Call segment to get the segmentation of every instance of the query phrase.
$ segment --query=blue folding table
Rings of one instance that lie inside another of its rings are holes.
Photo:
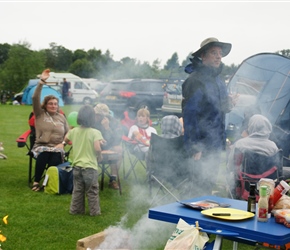
[[[273,216],[266,222],[258,222],[256,216],[245,220],[224,220],[208,216],[201,214],[201,211],[189,208],[177,202],[149,209],[149,218],[153,219],[177,224],[180,218],[184,220],[188,223],[194,225],[197,220],[200,227],[203,228],[203,231],[217,235],[216,240],[220,244],[223,236],[238,242],[241,241],[247,243],[265,242],[273,245],[282,246],[290,242],[290,229],[281,224],[276,223]],[[184,201],[185,202],[190,202],[209,199],[222,203],[229,203],[231,208],[233,208],[247,211],[247,202],[245,201],[231,199],[214,196],[204,196]],[[234,244],[234,249],[238,246]],[[218,247],[213,249],[219,249]]]

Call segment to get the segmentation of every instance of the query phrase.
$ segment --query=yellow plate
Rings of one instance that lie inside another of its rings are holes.
[[[208,216],[220,219],[229,220],[242,220],[254,217],[256,215],[253,213],[242,210],[231,208],[211,208],[213,209],[209,209],[201,211],[201,213],[207,216]],[[224,214],[230,214],[228,215],[222,215]],[[219,214],[221,215],[218,215]]]

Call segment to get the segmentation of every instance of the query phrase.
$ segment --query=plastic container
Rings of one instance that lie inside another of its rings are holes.
[[[275,205],[280,198],[289,191],[290,187],[286,182],[282,180],[279,184],[275,187],[273,195],[273,205]]]
[[[285,224],[283,225],[289,228],[290,226],[290,209],[279,209],[277,210],[276,210],[274,214],[275,220],[275,222],[281,224]]]
[[[265,178],[261,178],[258,183],[257,186],[258,191],[259,189],[259,187],[262,186],[267,186],[267,193],[268,197],[271,195],[273,195],[275,187],[275,183],[273,179]]]

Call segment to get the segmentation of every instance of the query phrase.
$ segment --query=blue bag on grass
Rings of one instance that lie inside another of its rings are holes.
[[[50,194],[71,194],[73,189],[73,169],[69,162],[65,162],[57,166],[52,166],[47,169],[44,181],[43,183],[44,187],[44,192]]]

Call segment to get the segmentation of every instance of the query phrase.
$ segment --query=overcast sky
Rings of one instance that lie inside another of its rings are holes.
[[[262,2],[204,1],[200,2],[194,1],[142,1],[108,1],[104,2],[90,1],[48,1],[44,2],[34,1],[9,1],[0,3],[1,14],[0,19],[0,43],[7,43],[12,44],[26,41],[31,44],[31,49],[36,50],[49,48],[49,43],[53,42],[73,51],[77,49],[89,50],[93,48],[102,50],[103,54],[107,49],[111,52],[114,60],[119,60],[124,57],[134,58],[142,62],[146,61],[151,64],[156,59],[160,59],[162,67],[173,53],[177,52],[181,63],[189,53],[198,49],[202,40],[208,37],[216,37],[221,41],[232,43],[232,52],[222,60],[227,64],[240,64],[243,60],[252,55],[263,52],[274,52],[284,49],[290,49],[289,18],[290,2]]]

